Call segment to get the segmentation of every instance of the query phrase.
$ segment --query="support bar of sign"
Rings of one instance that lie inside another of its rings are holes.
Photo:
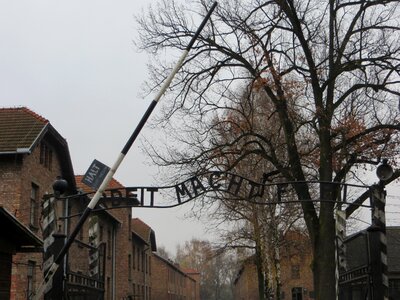
[[[51,280],[59,265],[75,239],[86,220],[98,202],[103,192],[106,188],[134,142],[150,116],[156,105],[170,84],[173,78],[182,65],[189,52],[217,5],[217,2],[214,2],[210,9],[179,59],[171,73],[167,78],[155,98],[151,103],[134,131],[118,156],[114,164],[110,169],[93,197],[84,211],[76,226],[67,240],[64,246],[49,269],[48,273],[45,275],[45,279],[39,287],[34,298],[32,299],[36,300],[40,299],[47,287],[47,285]]]

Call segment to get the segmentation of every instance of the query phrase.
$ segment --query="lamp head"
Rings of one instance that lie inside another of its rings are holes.
[[[393,174],[393,168],[387,163],[387,159],[384,159],[381,165],[379,165],[376,171],[377,176],[381,181],[385,181],[391,178]]]
[[[54,193],[57,197],[58,196],[62,194],[67,190],[68,186],[68,184],[66,180],[59,176],[58,175],[52,186],[54,191]]]

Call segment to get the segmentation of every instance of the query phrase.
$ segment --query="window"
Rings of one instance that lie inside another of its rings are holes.
[[[100,225],[99,230],[99,242],[103,242],[104,229],[102,225]]]
[[[35,271],[36,263],[33,261],[28,261],[27,278],[27,298],[28,300],[33,299],[35,288]]]
[[[152,259],[150,255],[149,257],[149,274],[151,277],[152,268],[151,267],[151,263]]]
[[[145,264],[145,270],[147,275],[149,272],[149,265],[148,263],[149,259],[149,255],[147,255],[146,251],[145,254],[145,261],[146,259]]]
[[[107,299],[111,299],[111,278],[109,277],[107,277]]]
[[[292,265],[291,268],[291,278],[294,279],[300,279],[300,266],[296,264],[297,265]]]
[[[110,260],[111,257],[112,251],[112,232],[109,228],[107,231],[107,256]]]
[[[50,148],[46,143],[42,142],[40,145],[40,163],[50,170],[52,169],[52,165],[53,157],[52,159],[53,152]]]
[[[140,267],[141,259],[140,261],[141,252],[139,248],[137,246],[136,250],[137,248],[137,265],[138,271],[140,271]]]
[[[30,208],[30,225],[34,227],[37,227],[38,223],[37,217],[38,215],[38,200],[39,190],[38,186],[33,183],[31,185]]]
[[[293,288],[292,289],[292,300],[303,300],[302,293],[303,289],[300,287],[295,287]]]
[[[132,217],[131,214],[128,214],[128,239],[131,240],[132,240],[132,229],[131,224],[132,226],[132,220],[131,222]]]
[[[141,261],[142,265],[142,272],[145,272],[145,258],[146,260],[145,256],[145,253],[146,252],[142,251],[141,259],[142,257]]]
[[[132,245],[133,261],[133,269],[136,269],[136,248],[134,244]]]
[[[131,259],[132,261],[131,254],[129,254],[128,257],[128,280],[132,280],[132,264]]]

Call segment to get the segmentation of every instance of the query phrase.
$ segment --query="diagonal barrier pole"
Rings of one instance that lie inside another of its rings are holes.
[[[102,194],[133,144],[152,112],[174,77],[179,70],[188,54],[207,22],[210,18],[212,13],[217,6],[217,2],[214,2],[210,9],[187,46],[170,74],[165,81],[154,99],[151,103],[134,131],[118,156],[114,164],[110,169],[98,189],[81,216],[76,226],[71,233],[64,246],[59,253],[50,267],[43,281],[37,290],[33,299],[38,300],[41,298],[63,259],[78,234],[84,223],[98,202]]]

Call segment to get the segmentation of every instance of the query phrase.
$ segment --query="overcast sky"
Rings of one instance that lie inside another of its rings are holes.
[[[26,106],[49,120],[56,129],[68,142],[74,168],[76,174],[84,174],[94,158],[111,166],[151,101],[151,97],[145,99],[139,98],[140,88],[147,75],[146,64],[149,59],[145,54],[137,52],[133,43],[137,32],[134,16],[147,7],[151,0],[117,0],[67,0],[0,0],[0,106],[7,107]],[[185,212],[190,209],[190,204],[176,209],[134,209],[134,216],[142,219],[155,230],[158,244],[166,246],[170,252],[174,252],[177,243],[181,243],[194,237],[207,238],[205,231],[206,226],[185,217]],[[154,185],[153,175],[157,175],[157,169],[144,163],[145,159],[140,149],[140,143],[135,143],[114,177],[126,186]],[[399,225],[398,212],[389,212],[400,206],[399,193],[389,191],[387,217],[391,225]]]
[[[143,53],[139,53],[132,42],[137,32],[134,17],[147,7],[151,0],[117,0],[71,0],[65,1],[43,0],[0,0],[0,107],[26,106],[47,119],[68,142],[74,169],[76,174],[84,174],[94,158],[111,166],[151,101],[151,97],[144,99],[139,97],[140,89],[147,75],[146,64],[149,58]],[[205,237],[204,226],[196,221],[186,219],[185,212],[191,208],[187,205],[176,209],[135,209],[133,215],[142,219],[155,230],[158,245],[165,245],[170,252],[174,252],[176,244],[195,237]],[[154,185],[153,177],[158,171],[144,162],[145,158],[141,151],[139,142],[134,145],[114,177],[126,186]]]

